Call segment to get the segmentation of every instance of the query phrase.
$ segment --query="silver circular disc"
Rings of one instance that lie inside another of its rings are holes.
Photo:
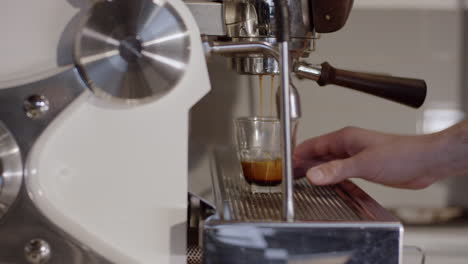
[[[21,186],[23,175],[23,169],[20,150],[13,136],[4,125],[0,121],[0,218],[8,211],[9,207],[13,204],[17,197]]]
[[[182,77],[186,69],[190,55],[190,41],[187,29],[181,18],[172,6],[166,2],[158,6],[159,1],[145,0],[115,0],[96,3],[85,18],[78,34],[75,45],[75,61],[81,74],[95,94],[102,97],[120,100],[129,103],[139,103],[160,98],[173,88]]]

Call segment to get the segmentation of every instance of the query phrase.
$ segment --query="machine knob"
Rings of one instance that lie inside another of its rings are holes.
[[[115,0],[113,1],[98,1],[89,11],[89,15],[85,16],[75,44],[75,62],[81,75],[96,96],[109,100],[131,104],[148,102],[162,97],[175,87],[184,74],[190,57],[190,35],[186,26],[180,16],[169,3],[147,0]]]

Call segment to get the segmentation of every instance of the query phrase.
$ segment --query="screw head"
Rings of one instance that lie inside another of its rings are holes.
[[[49,102],[47,98],[45,96],[41,95],[32,95],[28,97],[27,97],[24,102],[23,104],[23,108],[27,116],[32,119],[37,119],[45,115],[49,109]]]
[[[24,249],[25,255],[26,260],[30,263],[35,264],[41,264],[45,263],[50,259],[51,253],[51,249],[49,243],[42,239],[31,239],[26,245]]]

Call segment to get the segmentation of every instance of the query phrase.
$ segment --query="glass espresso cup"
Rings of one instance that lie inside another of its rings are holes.
[[[282,180],[281,138],[280,123],[277,118],[269,117],[244,117],[235,120],[236,134],[237,138],[238,154],[241,163],[243,176],[246,181],[250,186],[251,191],[257,193],[268,193],[281,191],[280,185]]]

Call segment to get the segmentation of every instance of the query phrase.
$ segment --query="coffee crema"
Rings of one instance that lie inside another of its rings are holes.
[[[254,184],[260,186],[276,186],[282,183],[282,162],[281,158],[278,158],[274,160],[244,161],[241,162],[243,172],[245,180],[250,184]]]

